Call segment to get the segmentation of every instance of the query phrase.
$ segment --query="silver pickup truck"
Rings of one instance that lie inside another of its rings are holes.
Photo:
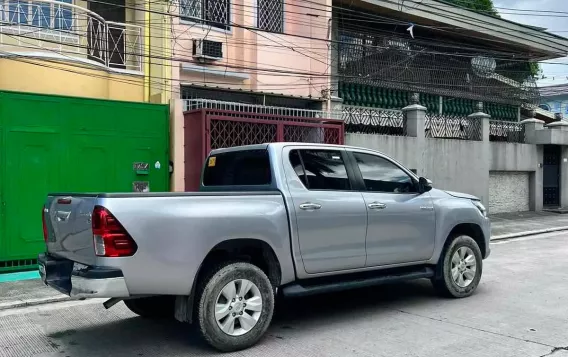
[[[43,224],[47,251],[39,256],[40,275],[46,284],[75,298],[110,298],[104,305],[108,308],[121,301],[134,313],[147,318],[172,318],[195,325],[209,344],[223,352],[248,348],[261,338],[271,322],[276,294],[295,297],[411,279],[428,278],[442,295],[459,298],[471,295],[479,284],[482,272],[482,260],[489,255],[490,223],[478,198],[469,195],[433,189],[429,180],[417,176],[392,159],[378,152],[357,147],[287,143],[276,143],[218,150],[211,152],[204,166],[200,193],[50,194],[43,209]]]

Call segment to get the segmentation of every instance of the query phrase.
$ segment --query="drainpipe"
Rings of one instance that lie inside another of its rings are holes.
[[[334,86],[333,84],[334,78],[333,79],[334,72],[331,67],[331,64],[333,59],[332,57],[334,53],[332,48],[333,44],[332,40],[333,40],[334,36],[332,31],[334,30],[333,25],[333,19],[330,17],[328,20],[328,29],[327,34],[328,38],[328,42],[327,67],[330,71],[329,89],[327,92],[327,109],[331,117],[332,102],[332,98]],[[338,96],[338,93],[335,94]],[[311,17],[310,20],[311,22]]]
[[[171,33],[172,26],[171,17],[166,15],[161,15],[161,22],[163,25],[162,44],[164,48],[163,58],[173,58],[173,53],[171,49],[172,44]],[[162,103],[169,103],[171,96],[171,86],[170,86],[172,75],[172,70],[171,61],[168,63],[166,59],[163,59],[161,69],[162,67],[163,78],[164,78],[162,91]],[[161,9],[168,14],[170,13],[170,8],[166,5],[162,5],[165,7]]]
[[[150,25],[150,2],[144,2],[145,4],[144,19],[145,17],[144,36],[144,101],[149,103],[150,99]]]

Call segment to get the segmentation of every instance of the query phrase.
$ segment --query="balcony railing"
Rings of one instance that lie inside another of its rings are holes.
[[[0,0],[0,47],[21,51],[25,48],[25,52],[50,51],[60,56],[72,58],[77,58],[95,62],[108,68],[138,72],[142,72],[142,44],[143,34],[141,26],[107,21],[97,14],[82,7],[65,2],[46,0],[21,1],[17,0]]]

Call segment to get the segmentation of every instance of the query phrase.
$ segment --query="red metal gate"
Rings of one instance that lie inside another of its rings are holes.
[[[199,109],[184,113],[185,153],[185,191],[194,191],[198,189],[202,166],[209,152],[214,149],[246,145],[276,142],[303,142],[337,144],[344,144],[344,125],[342,120],[315,118],[296,117],[212,109]]]

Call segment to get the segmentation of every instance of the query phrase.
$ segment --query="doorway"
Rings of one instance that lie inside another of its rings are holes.
[[[560,146],[556,145],[544,145],[543,172],[543,205],[549,207],[560,207],[560,159],[561,155]]]

